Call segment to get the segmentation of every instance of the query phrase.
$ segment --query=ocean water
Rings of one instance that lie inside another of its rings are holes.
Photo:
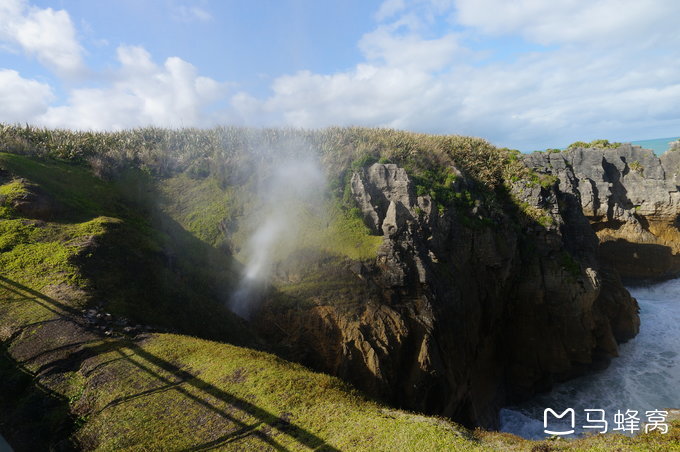
[[[647,419],[647,411],[680,408],[680,278],[646,287],[629,288],[632,295],[637,299],[640,306],[641,328],[637,337],[620,346],[620,356],[612,360],[611,365],[605,370],[557,385],[550,393],[539,395],[520,405],[501,410],[501,430],[531,439],[538,439],[550,436],[544,433],[544,409],[551,408],[559,415],[569,408],[573,408],[576,418],[575,435],[588,431],[600,432],[603,427],[596,429],[583,429],[584,425],[593,426],[598,423],[588,422],[586,409],[604,410],[604,412],[590,412],[590,420],[605,418],[608,432],[617,426],[615,416],[618,410],[625,414],[627,410],[637,411],[641,426]],[[548,415],[548,429],[555,431],[570,431],[567,415],[561,423],[554,416]]]
[[[661,138],[645,140],[633,141],[632,140],[631,144],[641,146],[647,149],[652,149],[656,155],[660,155],[664,153],[670,146],[670,142],[677,141],[680,137],[671,137],[669,138]]]

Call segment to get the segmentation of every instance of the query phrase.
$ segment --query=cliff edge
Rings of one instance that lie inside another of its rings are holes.
[[[577,199],[601,242],[600,251],[601,259],[615,268],[623,278],[634,280],[670,278],[680,274],[680,151],[671,150],[658,157],[650,150],[626,144],[613,149],[593,149],[579,148],[558,153],[536,153],[526,156],[526,163],[539,172],[552,174],[559,178],[559,189]]]

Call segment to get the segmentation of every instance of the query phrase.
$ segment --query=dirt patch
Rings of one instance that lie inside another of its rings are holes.
[[[230,375],[225,378],[225,382],[226,381],[233,384],[239,384],[244,383],[247,379],[247,372],[245,368],[239,367],[233,371]]]
[[[71,306],[81,306],[86,304],[91,299],[91,295],[82,289],[63,283],[45,286],[42,291],[43,294],[51,298],[57,299]]]

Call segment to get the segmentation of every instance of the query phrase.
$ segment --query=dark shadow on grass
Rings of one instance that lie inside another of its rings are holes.
[[[76,424],[76,419],[69,411],[68,400],[43,384],[19,362],[12,357],[4,343],[0,343],[0,425],[4,437],[16,452],[42,450],[67,451],[76,450],[75,445],[69,440]]]
[[[219,416],[235,426],[235,430],[213,440],[186,449],[193,451],[206,450],[237,442],[248,437],[254,437],[263,443],[262,447],[269,447],[280,451],[287,450],[269,435],[269,431],[274,430],[295,440],[300,446],[316,450],[333,451],[337,450],[312,433],[292,423],[287,418],[277,416],[253,404],[215,386],[182,369],[176,365],[145,350],[130,338],[104,338],[99,331],[89,329],[81,317],[79,311],[65,304],[0,275],[0,287],[28,300],[35,302],[66,320],[74,322],[89,333],[99,336],[96,340],[78,340],[74,343],[61,345],[49,351],[42,351],[22,363],[14,360],[13,365],[16,371],[30,374],[36,386],[49,390],[40,383],[41,378],[57,373],[68,371],[77,371],[87,359],[106,353],[114,352],[120,356],[99,364],[95,368],[110,364],[117,361],[126,361],[151,377],[160,386],[112,400],[100,412],[123,403],[161,392],[171,390]],[[62,352],[70,348],[76,348],[65,357],[44,364],[37,372],[32,373],[26,368],[24,363],[39,357],[49,356],[50,352]],[[253,423],[245,422],[230,412],[234,410],[242,413],[243,417],[251,417],[257,420]],[[218,406],[210,399],[216,399],[226,404],[228,408]],[[89,369],[88,376],[95,370]]]

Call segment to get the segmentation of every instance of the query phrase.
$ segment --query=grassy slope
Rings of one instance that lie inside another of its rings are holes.
[[[198,238],[213,246],[221,246],[224,242],[225,236],[219,229],[218,224],[225,219],[236,229],[227,232],[227,238],[236,243],[244,243],[250,233],[248,226],[238,223],[245,223],[252,208],[243,205],[253,198],[238,187],[230,186],[223,189],[214,178],[192,179],[184,173],[159,180],[159,188],[163,201],[162,205],[165,212]],[[304,245],[309,248],[326,251],[330,254],[355,259],[372,258],[383,237],[369,235],[369,231],[359,218],[344,213],[336,203],[329,200],[324,205],[324,218],[301,207],[301,217],[298,222],[303,228],[297,233],[304,238]],[[286,258],[287,254],[281,254],[277,257],[281,260]]]
[[[0,397],[3,413],[10,418],[31,420],[43,446],[68,431],[62,421],[65,410],[73,415],[74,437],[83,448],[105,450],[231,449],[450,450],[524,450],[541,445],[504,434],[479,433],[475,436],[447,421],[384,408],[365,399],[339,380],[284,361],[269,354],[227,344],[172,334],[147,334],[134,338],[105,336],[83,324],[80,309],[88,303],[85,290],[89,290],[97,273],[82,273],[90,241],[120,240],[110,232],[123,223],[144,238],[151,254],[155,247],[150,225],[137,217],[121,200],[112,186],[98,181],[76,166],[52,162],[37,162],[23,157],[0,155],[0,165],[42,187],[67,209],[56,221],[39,222],[21,217],[7,205],[12,196],[20,196],[25,187],[11,181],[0,186],[0,196],[4,197],[1,225],[0,338],[6,351],[0,363],[0,394],[8,394],[7,385],[28,376],[44,390],[8,399]],[[679,445],[677,426],[672,436],[642,435],[632,439],[617,436],[597,437],[576,442],[543,442],[551,447],[592,450],[611,450],[617,447],[635,450],[668,450]],[[38,402],[49,411],[37,413],[29,409]],[[149,300],[139,299],[130,302],[141,307]],[[53,402],[42,403],[47,396]]]
[[[40,290],[47,282],[39,282],[35,279],[45,279],[49,269],[60,269],[51,283],[65,282],[93,292],[110,312],[148,324],[179,330],[206,337],[237,341],[248,334],[240,323],[221,303],[214,303],[214,293],[222,291],[221,280],[228,284],[234,280],[231,260],[185,231],[170,218],[156,213],[149,206],[149,185],[143,176],[135,173],[128,175],[115,184],[102,181],[79,165],[51,160],[35,160],[11,154],[0,154],[0,165],[33,186],[37,186],[51,208],[46,222],[15,219],[4,223],[6,237],[18,237],[29,234],[27,242],[6,251],[0,261],[4,265],[7,276],[13,277],[17,268],[19,281]],[[38,271],[28,273],[22,270],[24,260],[35,260],[40,266]],[[96,240],[94,236],[106,234],[106,240]],[[210,262],[214,265],[205,269],[205,262]],[[6,206],[4,213],[11,215]],[[8,181],[10,187],[17,182]],[[87,252],[80,253],[84,245]]]

